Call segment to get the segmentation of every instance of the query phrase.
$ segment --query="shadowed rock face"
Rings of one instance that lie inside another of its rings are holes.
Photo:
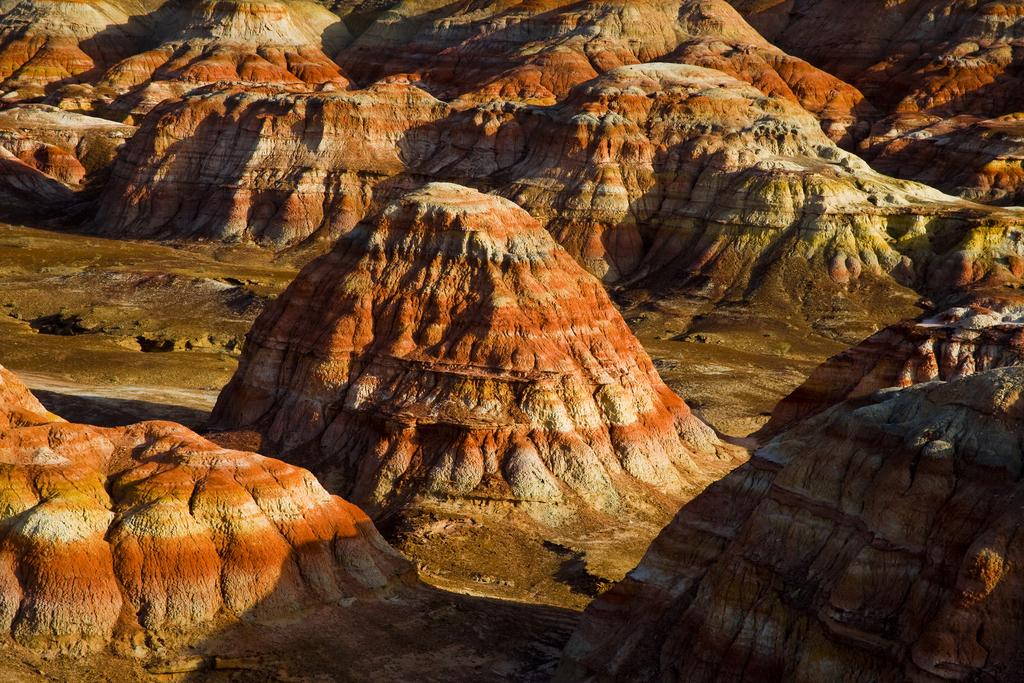
[[[247,340],[238,372],[222,393],[210,421],[215,429],[258,429],[272,448],[312,468],[331,490],[342,492],[372,512],[422,494],[592,507],[613,513],[626,504],[621,495],[650,488],[679,496],[698,489],[731,467],[732,456],[662,381],[595,278],[583,271],[530,216],[509,201],[450,184],[432,184],[397,201],[341,239],[332,252],[309,263],[289,289],[261,314]]]
[[[348,596],[382,588],[412,569],[410,563],[385,543],[366,516],[356,507],[324,491],[309,472],[251,453],[222,449],[173,422],[146,422],[116,429],[69,423],[48,414],[14,375],[0,367],[0,629],[26,646],[80,653],[101,648],[112,639],[142,628],[157,634],[200,634],[225,613],[252,620],[294,613]]]
[[[891,116],[875,125],[870,136],[861,143],[861,154],[880,172],[925,183],[951,194],[982,203],[996,205],[1024,205],[1024,128],[1023,115],[1017,113],[986,120],[967,115],[950,118],[914,113]]]
[[[1024,643],[1017,616],[1024,582],[1020,495],[1024,368],[996,369],[949,382],[879,392],[860,401],[841,404],[771,441],[743,465],[683,508],[625,580],[592,603],[566,649],[555,681],[747,681],[1020,681],[1020,656]]]
[[[855,346],[828,360],[812,373],[805,382],[776,406],[769,421],[759,432],[760,436],[774,436],[790,428],[802,419],[819,413],[845,400],[868,396],[877,390],[935,381],[949,381],[994,368],[1024,365],[1024,303],[1017,299],[986,302],[990,308],[979,305],[957,307],[919,321],[904,321],[886,328]]]

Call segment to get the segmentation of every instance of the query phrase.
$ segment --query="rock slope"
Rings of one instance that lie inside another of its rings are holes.
[[[215,239],[231,242],[252,241],[279,250],[313,236],[331,242],[356,224],[370,210],[374,187],[403,172],[436,135],[431,122],[445,115],[449,107],[415,86],[382,84],[359,92],[312,94],[281,88],[239,86],[203,88],[152,112],[114,164],[99,201],[96,226],[105,235],[138,238]]]
[[[1005,299],[949,309],[918,321],[905,321],[888,327],[853,347],[831,358],[814,371],[805,382],[776,406],[769,421],[758,434],[762,436],[775,436],[808,416],[817,414],[842,401],[867,396],[880,389],[909,386],[917,383],[954,380],[978,372],[1000,367],[1024,365],[1024,303],[1019,299]]]
[[[560,663],[556,681],[741,681],[745,682],[842,680],[852,682],[1020,680],[1019,657],[1024,641],[1018,620],[1022,573],[1020,486],[1024,368],[997,369],[948,382],[879,392],[858,402],[846,402],[784,434],[756,452],[751,461],[712,486],[678,513],[632,573],[589,606]]]
[[[677,496],[691,494],[733,466],[733,455],[663,382],[596,280],[582,270],[525,211],[503,199],[451,184],[431,184],[390,204],[382,213],[345,235],[330,253],[311,262],[283,295],[265,309],[248,337],[236,375],[222,393],[209,423],[215,429],[258,429],[265,437],[264,446],[313,469],[330,490],[341,492],[373,514],[422,494],[617,511],[639,492],[660,491]]]
[[[612,68],[653,61],[677,61],[721,70],[754,84],[766,94],[790,100],[815,113],[836,140],[847,136],[847,128],[856,123],[862,97],[854,88],[796,58],[787,55],[764,40],[727,4],[718,0],[659,2],[647,0],[626,2],[547,0],[542,2],[476,3],[397,3],[378,16],[336,60],[359,82],[367,83],[402,74],[412,74],[445,99],[458,98],[465,103],[495,100],[522,100],[551,103],[564,97],[572,88]]]
[[[309,472],[251,453],[222,449],[173,422],[146,422],[117,429],[67,423],[49,415],[10,371],[0,370],[0,629],[28,647],[80,653],[104,647],[113,638],[131,638],[141,630],[154,634],[198,636],[226,615],[251,620],[279,617],[385,587],[411,570],[411,564],[385,543],[366,516],[356,507],[324,491]]]

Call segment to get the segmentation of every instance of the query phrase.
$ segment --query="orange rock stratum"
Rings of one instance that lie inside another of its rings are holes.
[[[226,615],[253,620],[280,616],[379,589],[412,570],[411,564],[384,542],[368,518],[358,508],[326,492],[309,472],[256,454],[219,448],[178,424],[151,421],[117,429],[67,423],[46,412],[15,375],[0,368],[0,627],[25,646],[79,653],[100,648],[113,638],[129,636],[143,629],[160,634],[190,634],[193,639]]]
[[[732,452],[666,387],[596,279],[580,268],[534,219],[510,201],[456,185],[436,183],[403,197],[341,239],[332,252],[309,263],[286,292],[266,309],[250,332],[236,375],[222,393],[210,422],[217,429],[258,429],[266,437],[265,446],[313,469],[329,489],[343,494],[371,512],[421,494],[588,506],[611,512],[623,507],[632,493],[655,490],[674,495],[691,494],[732,467]]]

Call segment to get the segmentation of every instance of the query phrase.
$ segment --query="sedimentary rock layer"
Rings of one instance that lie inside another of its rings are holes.
[[[878,390],[934,381],[948,381],[994,368],[1024,365],[1024,303],[1019,298],[984,302],[992,308],[976,304],[954,308],[918,321],[904,321],[886,328],[857,345],[831,358],[814,371],[805,382],[776,406],[768,423],[758,432],[762,436],[775,436],[803,419],[821,412],[845,400],[867,396]]]
[[[100,197],[96,225],[106,235],[125,237],[252,241],[279,249],[315,235],[325,240],[337,239],[367,214],[377,185],[406,170],[436,135],[431,122],[445,115],[449,107],[418,88],[406,85],[379,85],[360,92],[311,94],[279,88],[242,86],[204,88],[154,111],[113,165],[111,178]]]
[[[1020,488],[1024,368],[997,369],[948,382],[879,392],[859,402],[846,402],[786,433],[756,452],[753,458],[684,507],[626,579],[592,603],[566,649],[555,681],[741,682],[1019,680],[1019,654],[1024,644],[1018,618],[1024,573],[1022,567]]]
[[[327,493],[307,471],[256,454],[220,448],[181,426],[170,422],[147,422],[117,429],[67,423],[49,415],[15,376],[0,367],[0,579],[0,629],[28,647],[81,652],[101,648],[114,637],[127,636],[141,628],[156,634],[200,634],[225,614],[256,620],[294,613],[348,596],[369,594],[412,570],[410,563],[385,543],[368,519],[357,507]]]
[[[860,95],[855,89],[800,60],[785,54],[761,38],[727,3],[718,1],[626,2],[548,0],[536,2],[438,4],[398,3],[379,16],[337,59],[358,82],[367,83],[398,74],[413,74],[445,99],[459,97],[465,102],[496,100],[527,100],[551,103],[565,96],[573,87],[611,68],[653,61],[676,61],[719,69],[756,85],[766,94],[790,100],[816,113],[836,140],[844,137],[859,114]]]
[[[1024,205],[1024,123],[1021,114],[1010,114],[993,119],[983,119],[966,115],[949,118],[915,112],[895,115],[884,119],[873,127],[871,135],[861,143],[859,152],[876,170],[896,177],[910,179],[927,184],[949,193],[982,203],[994,205]]]
[[[509,201],[455,185],[431,184],[396,201],[342,238],[330,253],[311,262],[288,289],[261,314],[248,337],[236,375],[222,393],[210,421],[215,429],[257,429],[265,435],[264,445],[312,468],[326,485],[372,512],[401,505],[422,494],[590,507],[614,513],[628,504],[623,495],[655,489],[676,496],[691,494],[732,466],[732,455],[661,380],[596,279],[581,269],[527,213]]]

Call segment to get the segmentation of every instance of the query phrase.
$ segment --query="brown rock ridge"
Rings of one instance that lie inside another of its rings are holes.
[[[934,381],[951,381],[974,373],[1002,367],[1024,365],[1024,303],[1019,299],[1007,299],[953,308],[918,321],[908,320],[888,327],[853,347],[831,358],[814,371],[805,382],[776,406],[769,421],[757,434],[763,438],[777,435],[809,416],[817,414],[843,401],[867,396],[878,390]]]
[[[685,506],[626,579],[592,603],[563,655],[555,681],[806,682],[828,680],[857,682],[1020,680],[1019,655],[1024,644],[1018,616],[1024,578],[1019,530],[1024,368],[997,369],[948,382],[879,392],[861,401],[844,403],[784,434],[756,452],[752,459]]]
[[[459,98],[462,103],[498,100],[524,100],[551,103],[564,97],[573,87],[611,68],[653,61],[679,61],[719,69],[754,84],[766,94],[790,100],[816,114],[834,139],[848,138],[846,131],[860,115],[861,95],[847,84],[771,46],[727,4],[717,0],[661,2],[647,1],[614,2],[547,0],[542,2],[470,3],[398,3],[381,13],[352,44],[338,55],[337,60],[358,82],[368,83],[399,74],[414,74],[444,99]],[[362,8],[357,4],[352,13],[359,15]]]
[[[993,119],[982,120],[968,115],[949,118],[919,114],[898,115],[882,121],[873,128],[871,136],[863,141],[859,152],[877,170],[895,177],[912,179],[964,198],[990,205],[1024,205],[1024,133],[1023,114],[1015,113]]]
[[[254,454],[220,448],[181,426],[167,422],[146,422],[116,429],[54,421],[14,375],[0,367],[0,519],[0,629],[28,647],[83,653],[104,647],[112,638],[129,638],[142,629],[151,633],[194,638],[215,624],[222,626],[226,615],[251,621],[291,614],[350,596],[371,594],[411,571],[410,563],[389,547],[358,508],[324,491],[309,472]]]
[[[117,150],[136,131],[132,127],[92,117],[75,114],[44,105],[23,105],[10,107],[0,112],[0,145],[24,163],[73,188],[77,188],[87,174],[96,172],[110,164]]]
[[[584,266],[621,290],[642,289],[677,306],[681,315],[707,314],[711,308],[757,306],[769,316],[796,314],[828,334],[855,342],[876,329],[874,321],[906,315],[915,296],[904,286],[924,292],[962,287],[986,278],[1016,278],[1001,259],[1013,255],[1022,214],[1016,210],[994,210],[952,198],[925,186],[880,176],[856,156],[841,150],[823,135],[814,118],[793,103],[763,96],[758,90],[716,71],[681,65],[645,64],[613,69],[571,91],[562,104],[543,108],[512,105],[483,105],[438,123],[442,142],[419,170],[435,177],[485,180],[495,191],[527,208]]]
[[[436,135],[431,122],[445,115],[449,107],[418,88],[406,85],[381,85],[353,93],[302,93],[285,88],[239,86],[202,88],[153,112],[115,162],[100,199],[95,224],[104,234],[120,237],[253,241],[278,250],[313,236],[326,241],[341,236],[368,213],[376,186],[404,172]]]
[[[258,429],[265,437],[264,447],[311,467],[331,490],[342,492],[373,514],[405,505],[418,496],[535,504],[550,510],[595,509],[610,513],[643,506],[649,494],[691,495],[734,465],[733,454],[661,381],[646,354],[609,301],[599,282],[580,268],[527,213],[507,200],[440,182],[410,193],[343,237],[331,252],[307,265],[286,292],[264,310],[247,339],[237,373],[221,394],[209,424],[216,430]]]

